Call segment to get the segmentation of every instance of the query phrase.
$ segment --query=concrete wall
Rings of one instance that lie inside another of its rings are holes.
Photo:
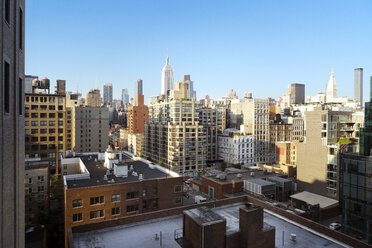
[[[25,214],[24,205],[24,150],[25,146],[24,141],[24,82],[25,30],[25,0],[15,0],[9,1],[10,5],[10,16],[8,24],[5,19],[4,0],[0,0],[0,66],[0,247],[24,247],[25,238],[24,231]],[[5,60],[9,67],[9,111],[5,111],[5,72]],[[23,17],[20,21],[20,11],[23,11]],[[22,23],[22,33],[20,27]]]

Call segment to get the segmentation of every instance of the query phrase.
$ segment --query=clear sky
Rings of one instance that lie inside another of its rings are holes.
[[[372,1],[311,0],[236,1],[174,0],[166,1],[150,0],[146,1],[96,0],[26,0],[26,74],[49,77],[54,85],[56,79],[67,79],[67,90],[82,92],[84,97],[88,90],[97,86],[102,90],[103,83],[112,82],[114,86],[114,97],[119,99],[122,88],[128,88],[132,97],[134,93],[134,84],[137,78],[143,78],[145,99],[161,92],[161,70],[165,63],[166,53],[168,49],[175,80],[180,81],[183,74],[190,74],[199,99],[208,94],[215,99],[221,96],[226,96],[231,88],[235,89],[241,98],[244,92],[253,92],[253,96],[258,98],[277,97],[284,94],[289,83],[298,82],[306,84],[306,95],[313,95],[324,90],[333,67],[340,96],[353,97],[353,87],[354,67],[364,67],[364,101],[369,99],[369,78],[372,73]]]

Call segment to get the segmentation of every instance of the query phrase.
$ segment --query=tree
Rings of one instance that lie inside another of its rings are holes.
[[[52,179],[50,187],[50,191],[51,197],[56,199],[64,197],[63,196],[63,187],[62,180],[56,173],[52,178]]]

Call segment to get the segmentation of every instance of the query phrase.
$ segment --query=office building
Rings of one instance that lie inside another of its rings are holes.
[[[72,108],[72,150],[76,152],[103,152],[107,148],[109,141],[109,118],[108,109],[105,107],[94,107],[83,106],[79,107]]]
[[[161,94],[167,97],[169,95],[169,91],[174,89],[174,85],[173,72],[172,68],[169,63],[169,58],[167,55],[166,61],[166,65],[163,67],[162,72],[161,90]]]
[[[303,84],[293,83],[292,85],[291,83],[290,98],[290,104],[301,104],[305,103],[305,85]]]
[[[25,192],[25,221],[26,227],[34,226],[35,225],[40,224],[38,217],[42,215],[47,215],[49,212],[49,196],[50,192],[49,187],[50,183],[49,172],[49,165],[48,161],[41,161],[40,158],[35,159],[25,159],[25,178],[24,182]]]
[[[134,92],[135,90],[134,94],[135,96],[139,95],[143,95],[143,83],[142,78],[141,80],[140,78],[136,80],[135,87]]]
[[[0,247],[8,247],[21,248],[25,246],[24,184],[24,91],[25,45],[25,18],[25,0],[1,0],[0,15],[0,78],[1,82],[0,93],[0,197]]]
[[[128,89],[122,89],[122,93],[121,97],[122,105],[124,106],[128,104],[129,104],[129,94]]]
[[[360,106],[363,107],[363,72],[363,68],[355,68],[354,71],[354,100],[359,103]]]
[[[67,236],[68,238],[68,229],[74,226],[101,222],[139,214],[181,206],[183,202],[183,179],[176,173],[167,171],[163,167],[146,162],[131,160],[126,155],[122,155],[120,151],[115,151],[109,148],[105,153],[104,158],[100,155],[93,155],[90,153],[86,155],[64,157],[62,160],[64,180],[65,208],[65,225],[66,247],[68,247]]]
[[[101,99],[100,90],[98,89],[92,89],[87,93],[85,101],[85,105],[91,107],[100,107],[101,105]]]
[[[103,105],[107,107],[112,106],[113,102],[113,87],[112,83],[105,83],[103,87]]]
[[[41,159],[49,162],[52,174],[59,172],[60,155],[64,154],[66,150],[71,149],[71,109],[66,108],[66,95],[60,94],[34,93],[25,93],[25,128],[25,158],[41,158]],[[43,90],[36,87],[33,92],[45,92]],[[48,87],[44,86],[42,87],[46,89]]]

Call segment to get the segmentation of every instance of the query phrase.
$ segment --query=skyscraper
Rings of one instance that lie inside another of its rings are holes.
[[[363,68],[355,68],[354,71],[354,100],[358,102],[359,102],[360,106],[363,107]]]
[[[303,84],[293,83],[292,85],[291,83],[290,100],[290,104],[303,104],[305,101],[305,85]]]
[[[169,93],[169,91],[174,89],[174,86],[173,71],[169,63],[169,58],[167,55],[166,61],[166,65],[163,67],[162,72],[162,81],[161,94],[166,96],[167,97]]]
[[[0,247],[4,247],[21,248],[25,246],[25,216],[24,201],[25,197],[24,178],[24,151],[25,147],[24,126],[24,87],[25,39],[24,26],[25,0],[1,0],[0,3],[0,52],[0,140]]]
[[[95,107],[100,107],[101,105],[101,101],[100,90],[98,89],[91,89],[86,95],[85,104],[86,106]]]
[[[106,83],[105,85],[104,83],[103,94],[103,105],[108,106],[112,106],[113,100],[113,88],[112,83]]]
[[[122,89],[122,93],[121,98],[123,106],[124,105],[129,104],[129,94],[128,89]]]
[[[138,78],[135,84],[135,96],[139,95],[143,95],[143,83],[142,79],[139,78],[139,80]]]
[[[326,86],[326,102],[331,102],[336,98],[338,98],[338,94],[336,82],[334,75],[333,68],[331,71],[331,75],[329,80]]]

